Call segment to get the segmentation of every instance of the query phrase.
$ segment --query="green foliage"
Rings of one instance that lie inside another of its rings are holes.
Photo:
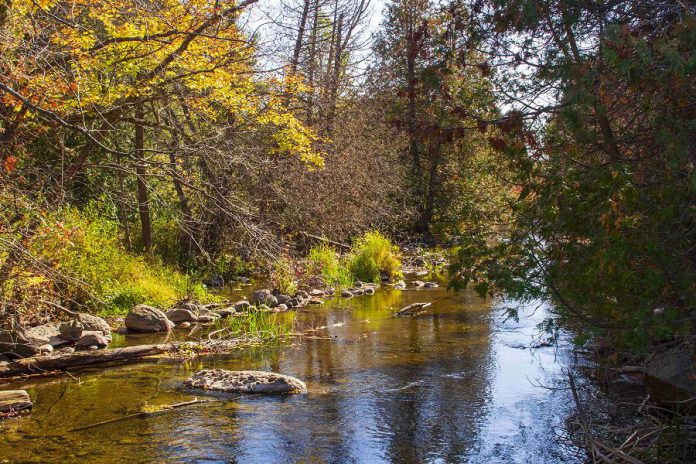
[[[348,257],[348,268],[353,277],[359,280],[378,283],[381,278],[380,273],[384,273],[391,279],[397,278],[401,276],[400,266],[401,267],[399,247],[394,245],[389,239],[377,231],[367,232],[367,233],[355,241]]]
[[[282,257],[275,261],[271,273],[271,280],[275,287],[282,293],[292,295],[297,292],[297,282],[294,271],[293,264],[287,257]]]
[[[30,249],[40,259],[50,264],[59,277],[51,279],[62,299],[108,314],[123,313],[141,302],[160,307],[168,307],[178,299],[189,297],[205,300],[213,298],[201,284],[194,283],[191,277],[171,269],[154,258],[150,261],[125,251],[118,238],[118,223],[98,215],[92,207],[81,213],[72,207],[51,214],[45,220],[44,233],[33,242]],[[35,276],[40,281],[46,281],[50,276]]]
[[[353,285],[353,279],[348,269],[342,261],[338,253],[328,245],[323,244],[313,247],[310,251],[307,258],[308,263],[307,270],[310,275],[321,275],[325,282],[329,285],[340,288],[347,288]]]

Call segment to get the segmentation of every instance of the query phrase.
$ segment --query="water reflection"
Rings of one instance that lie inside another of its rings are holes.
[[[325,328],[316,333],[322,337],[296,340],[291,343],[240,350],[221,358],[182,363],[162,362],[80,371],[79,378],[41,381],[28,385],[37,402],[32,416],[3,423],[0,438],[0,462],[139,462],[255,463],[298,462],[401,462],[561,462],[563,455],[553,433],[567,415],[567,395],[532,386],[533,380],[545,381],[557,374],[564,360],[552,347],[533,351],[522,348],[530,342],[542,310],[519,323],[503,322],[499,312],[470,293],[453,295],[438,289],[423,291],[379,291],[375,296],[336,301],[297,314],[302,324]],[[202,367],[275,370],[302,378],[309,385],[309,396],[273,397],[248,396],[177,410],[144,419],[131,419],[76,433],[68,430],[134,412],[147,405],[171,404],[192,398],[190,393],[177,389],[180,381]],[[417,318],[393,318],[392,311],[414,302],[440,299],[429,313]]]

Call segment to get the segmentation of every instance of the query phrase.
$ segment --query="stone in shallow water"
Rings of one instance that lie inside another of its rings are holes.
[[[305,383],[296,378],[286,375],[262,371],[232,371],[215,369],[213,370],[203,370],[198,372],[190,378],[184,381],[185,386],[194,388],[224,392],[261,393],[271,394],[292,393],[308,393]]]

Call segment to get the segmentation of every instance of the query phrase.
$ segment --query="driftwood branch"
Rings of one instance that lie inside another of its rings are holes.
[[[18,360],[0,365],[0,378],[4,378],[21,375],[42,373],[110,362],[142,358],[175,350],[177,345],[169,344],[145,345],[96,351],[82,352],[52,356],[32,357]]]
[[[431,306],[433,302],[429,302],[425,303],[414,303],[405,307],[393,314],[396,316],[414,316],[419,314],[425,309]]]
[[[113,423],[114,423],[134,418],[141,418],[148,417],[181,408],[197,404],[208,403],[216,401],[217,400],[200,400],[196,398],[190,401],[164,406],[156,411],[142,411],[124,416],[99,422],[70,430],[70,432],[75,432],[82,431]]]

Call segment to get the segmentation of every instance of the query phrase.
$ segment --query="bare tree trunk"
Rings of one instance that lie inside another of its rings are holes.
[[[310,88],[310,92],[307,104],[307,122],[310,127],[313,123],[314,117],[314,100],[315,96],[314,83],[316,63],[316,52],[318,28],[319,10],[319,0],[315,0],[311,37],[310,40],[310,45],[308,69],[308,84]]]
[[[144,112],[141,106],[138,106],[136,110],[135,135],[135,152],[137,159],[136,169],[137,179],[137,194],[138,206],[141,223],[141,235],[144,248],[148,253],[152,251],[152,231],[151,218],[149,204],[149,197],[147,185],[145,180],[147,175],[145,163],[144,142],[144,126],[138,122],[144,120]]]
[[[339,16],[338,23],[336,27],[334,65],[331,73],[330,86],[330,95],[328,103],[327,126],[326,130],[328,135],[332,134],[335,117],[338,95],[338,89],[340,81],[340,76],[341,70],[343,49],[342,44],[342,37],[344,21],[344,15],[342,12]]]
[[[304,5],[301,17],[294,49],[291,64],[291,74],[296,74],[303,42],[310,5],[311,0],[304,0]]]

